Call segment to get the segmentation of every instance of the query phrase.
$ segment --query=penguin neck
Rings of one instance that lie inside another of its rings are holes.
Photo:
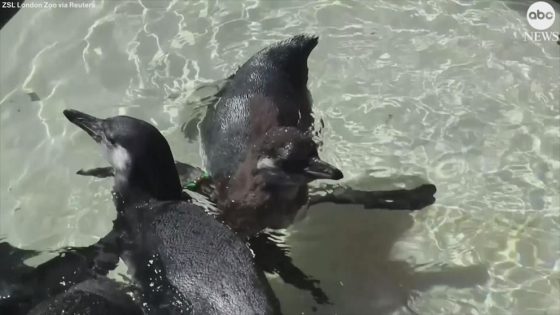
[[[170,162],[163,165],[151,165],[147,167],[143,167],[137,164],[133,164],[129,169],[115,172],[115,176],[113,190],[113,197],[118,210],[138,203],[143,203],[151,200],[166,201],[182,199],[182,191],[179,178],[174,163]]]
[[[258,174],[255,170],[256,160],[253,164],[250,152],[246,160],[241,163],[236,171],[233,175],[216,180],[217,205],[220,210],[219,219],[223,221],[237,233],[243,237],[249,235],[253,235],[261,229],[261,216],[266,210],[270,196],[269,192],[266,188],[266,184],[263,177]]]
[[[216,188],[218,195],[218,207],[221,211],[220,219],[226,222],[234,231],[243,236],[251,236],[268,227],[275,228],[282,228],[292,222],[296,212],[307,201],[307,186],[292,185],[281,182],[277,183],[267,180],[263,174],[258,171],[257,166],[258,157],[254,152],[250,152],[237,171],[230,179],[226,179],[217,182]]]

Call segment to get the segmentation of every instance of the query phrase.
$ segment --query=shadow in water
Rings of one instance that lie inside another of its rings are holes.
[[[311,207],[307,219],[294,225],[289,231],[287,242],[290,246],[294,263],[306,272],[321,281],[320,286],[330,298],[332,305],[319,305],[309,308],[314,304],[311,298],[277,281],[272,284],[282,302],[283,308],[286,314],[300,314],[315,311],[319,314],[390,314],[401,308],[406,313],[416,314],[408,304],[417,296],[434,286],[444,286],[456,288],[467,288],[486,283],[488,277],[486,265],[478,265],[459,267],[414,266],[404,261],[392,260],[390,255],[394,245],[413,224],[413,217],[406,211],[396,211],[388,210],[368,211],[357,205],[345,205],[329,203],[323,203]]]
[[[58,255],[35,267],[26,266],[25,260],[40,254],[42,252],[17,248],[6,242],[0,242],[0,314],[25,314],[35,305],[66,291],[75,285],[87,280],[107,275],[109,271],[116,267],[120,253],[117,230],[113,230],[95,244],[85,247],[77,247],[63,248],[57,251]]]

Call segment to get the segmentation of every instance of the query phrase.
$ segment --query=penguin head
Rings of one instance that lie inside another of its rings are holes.
[[[339,169],[320,159],[317,150],[317,145],[310,136],[294,127],[278,127],[270,130],[265,134],[260,145],[257,161],[257,170],[265,174],[265,176],[271,179],[278,179],[284,181],[287,179],[300,183],[306,183],[318,179],[330,179],[337,180],[342,178],[343,174]]]
[[[81,128],[96,142],[101,145],[104,156],[114,169],[116,180],[125,181],[128,186],[136,186],[157,199],[172,199],[181,194],[181,187],[170,148],[165,138],[155,127],[145,121],[127,116],[118,116],[102,119],[71,109],[63,112],[69,121]]]

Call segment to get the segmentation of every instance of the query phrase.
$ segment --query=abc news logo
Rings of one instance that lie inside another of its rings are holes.
[[[548,3],[543,1],[539,1],[534,3],[528,8],[527,13],[527,19],[529,23],[534,29],[539,30],[545,30],[549,28],[553,25],[555,18],[555,12],[553,7]]]
[[[526,17],[529,24],[532,28],[539,31],[543,31],[549,29],[554,23],[556,15],[553,7],[548,3],[543,1],[539,1],[534,3],[528,8]],[[525,40],[529,39],[535,41],[551,41],[549,40],[558,41],[559,39],[559,32],[525,32]]]
[[[528,14],[529,19],[534,20],[541,20],[545,19],[550,20],[554,19],[555,15],[554,12],[549,11],[549,12],[544,13],[537,9],[537,11],[535,12],[533,11]]]

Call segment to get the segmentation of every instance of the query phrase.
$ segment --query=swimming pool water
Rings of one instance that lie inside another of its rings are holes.
[[[319,45],[309,57],[309,87],[313,97],[316,117],[323,119],[321,156],[345,171],[345,183],[361,189],[388,189],[430,182],[438,186],[437,203],[419,212],[370,211],[351,206],[324,205],[312,207],[307,218],[286,231],[295,263],[319,281],[334,305],[316,305],[310,295],[272,278],[286,314],[558,314],[560,310],[560,56],[560,46],[553,42],[537,42],[524,39],[523,34],[531,30],[524,16],[528,3],[519,1],[290,1],[124,1],[94,1],[95,9],[22,9],[0,32],[0,237],[20,247],[44,250],[91,244],[108,231],[115,214],[108,181],[76,176],[76,170],[105,165],[93,142],[63,118],[62,109],[73,108],[99,116],[126,114],[153,122],[166,136],[177,160],[200,165],[198,141],[185,139],[185,129],[191,133],[194,119],[204,114],[204,98],[216,92],[216,84],[262,47],[302,32],[320,35]],[[551,30],[560,30],[557,20]]]

